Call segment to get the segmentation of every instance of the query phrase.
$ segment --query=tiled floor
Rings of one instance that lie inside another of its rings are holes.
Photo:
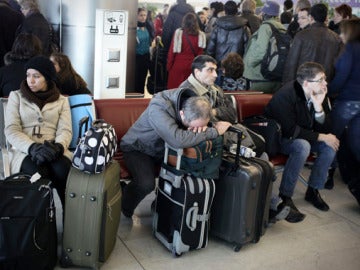
[[[232,269],[255,270],[261,269],[292,270],[324,269],[329,270],[343,269],[348,270],[360,270],[360,208],[336,173],[335,189],[331,191],[325,190],[321,192],[325,200],[330,206],[330,211],[322,212],[316,209],[303,199],[305,187],[299,182],[294,197],[294,201],[298,208],[307,215],[303,222],[296,224],[290,224],[285,221],[281,221],[267,229],[266,233],[257,244],[249,244],[245,246],[237,253],[232,250],[232,246],[210,236],[207,249],[189,252],[176,259],[171,254],[152,234],[152,215],[149,207],[155,195],[150,195],[140,204],[131,220],[122,216],[120,224],[115,248],[108,261],[100,269],[107,270],[123,269],[127,270],[150,269],[159,270],[164,269],[169,270],[174,269],[178,270],[217,269],[228,270]],[[273,190],[277,191],[279,181],[278,179]],[[305,169],[303,173],[307,174],[309,170]]]

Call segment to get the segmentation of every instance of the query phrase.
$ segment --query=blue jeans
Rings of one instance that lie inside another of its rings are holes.
[[[308,183],[309,186],[315,189],[323,189],[325,183],[327,179],[328,168],[329,168],[333,161],[336,153],[331,147],[322,142],[317,141],[311,143],[303,139],[296,139],[292,140],[283,138],[281,144],[281,152],[289,156],[285,166],[279,191],[283,195],[289,197],[293,196],[294,191],[298,177],[310,153],[315,152],[317,153],[317,157],[312,168]]]
[[[335,104],[331,114],[332,118],[332,133],[339,139],[340,139],[342,134],[344,131],[345,127],[349,124],[352,119],[360,115],[360,102],[358,101],[337,101]]]

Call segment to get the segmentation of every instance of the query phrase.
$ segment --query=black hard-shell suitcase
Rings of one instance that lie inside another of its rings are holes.
[[[268,223],[268,219],[272,189],[272,184],[275,178],[274,170],[272,164],[266,161],[256,158],[245,158],[239,156],[241,140],[241,134],[239,137],[237,147],[237,156],[230,153],[224,153],[222,163],[220,167],[220,177],[215,181],[216,187],[216,192],[211,212],[211,234],[234,244],[234,250],[239,251],[244,244],[251,242],[256,243],[265,232]]]
[[[49,270],[55,267],[57,259],[57,238],[55,209],[53,197],[53,192],[50,186],[50,180],[42,178],[32,184],[29,180],[31,176],[20,173],[9,176],[4,181],[0,181],[0,270]]]
[[[215,185],[212,179],[197,178],[189,174],[185,174],[180,169],[182,149],[176,149],[178,155],[176,168],[167,165],[167,161],[169,150],[168,146],[166,146],[164,163],[161,169],[157,191],[155,211],[153,222],[153,233],[168,249],[172,251],[173,255],[178,256],[187,251],[206,247],[208,242],[209,219],[210,211],[215,191]]]

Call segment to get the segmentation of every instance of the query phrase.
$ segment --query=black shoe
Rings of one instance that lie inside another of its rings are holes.
[[[322,211],[327,211],[329,210],[329,206],[326,203],[321,197],[320,194],[317,189],[315,189],[309,186],[306,192],[305,196],[305,200],[311,203],[318,209]]]
[[[290,212],[290,206],[288,206],[284,204],[283,205],[279,204],[279,205],[277,208],[277,210],[270,209],[269,216],[269,223],[276,223],[276,221],[278,221],[282,220],[286,218]]]
[[[335,168],[330,168],[328,172],[328,175],[327,180],[324,186],[325,188],[330,190],[333,189],[334,185],[334,181],[333,176],[334,176]]]
[[[290,197],[284,196],[280,194],[280,198],[281,197],[283,201],[278,207],[278,209],[285,206],[289,206],[290,208],[290,210],[288,214],[285,219],[287,222],[292,223],[297,223],[303,221],[306,216],[306,215],[302,213],[297,209],[292,200]]]

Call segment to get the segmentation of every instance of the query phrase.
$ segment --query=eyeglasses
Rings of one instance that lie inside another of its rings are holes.
[[[326,76],[321,77],[320,79],[316,80],[307,80],[308,82],[321,83],[325,81],[326,81],[327,77],[326,79]]]

